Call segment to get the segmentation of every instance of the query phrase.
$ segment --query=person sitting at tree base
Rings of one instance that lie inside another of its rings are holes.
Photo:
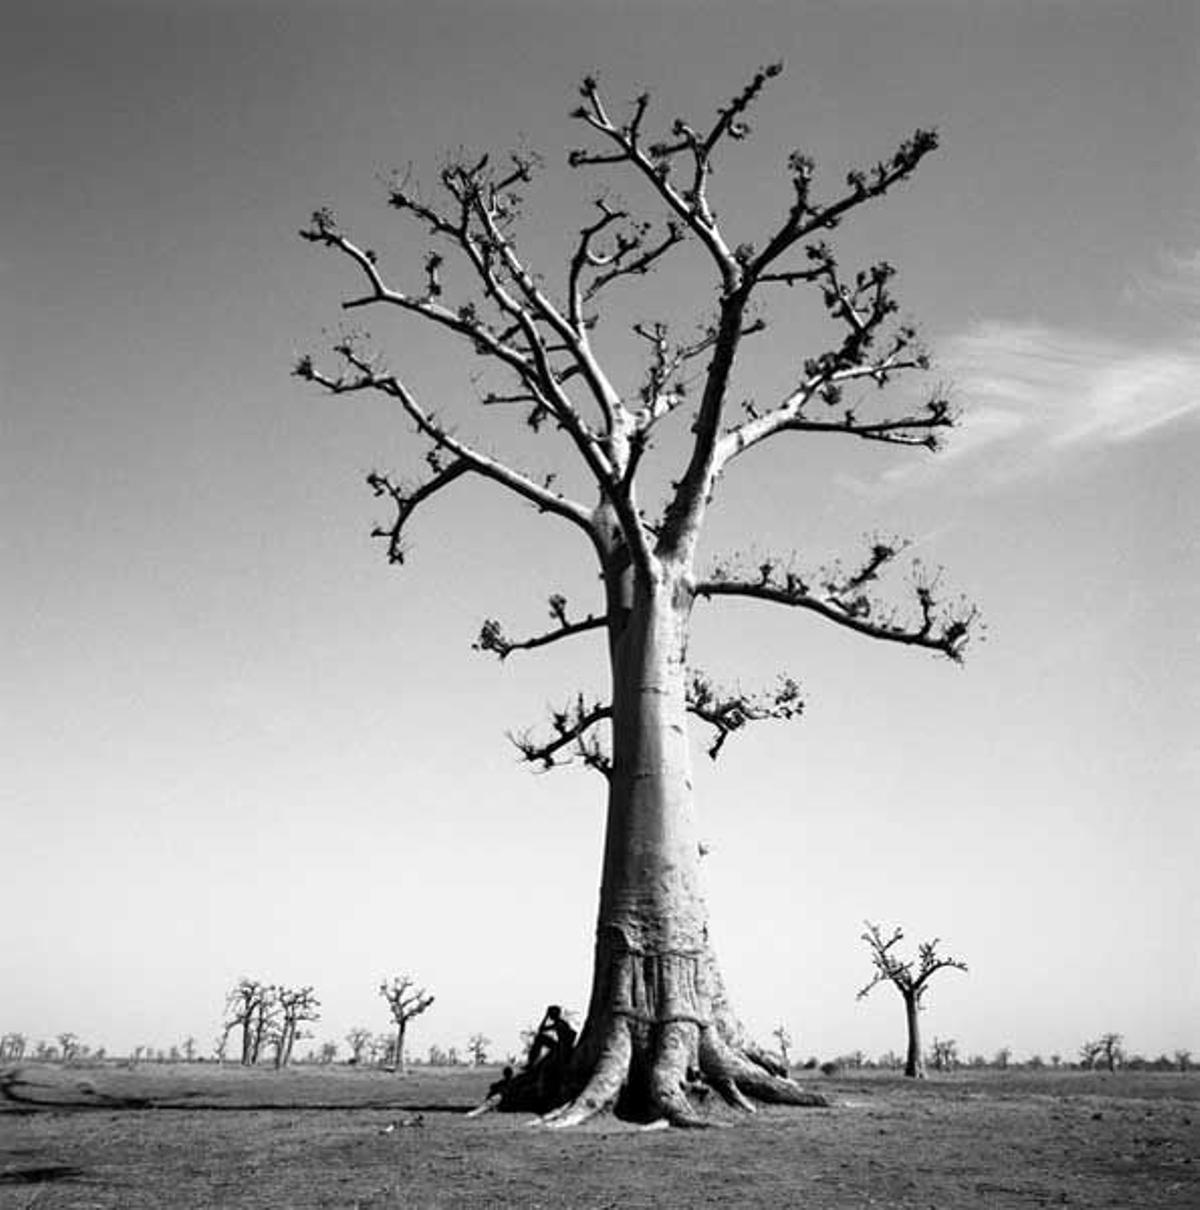
[[[501,1079],[492,1084],[484,1101],[469,1113],[470,1117],[480,1116],[492,1110],[544,1112],[561,1102],[565,1086],[569,1061],[575,1048],[576,1032],[566,1020],[559,1005],[549,1005],[535,1033],[521,1071],[514,1074],[511,1066],[505,1066]]]
[[[560,1006],[552,1004],[548,1006],[531,1044],[525,1064],[525,1070],[532,1070],[539,1061],[552,1063],[563,1067],[575,1047],[576,1033],[563,1016]]]

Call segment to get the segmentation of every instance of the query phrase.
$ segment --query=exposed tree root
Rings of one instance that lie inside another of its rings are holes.
[[[597,1047],[594,1035],[576,1051],[569,1071],[528,1070],[517,1075],[502,1093],[472,1112],[477,1116],[493,1108],[539,1113],[530,1124],[556,1130],[579,1126],[600,1115],[609,1113],[650,1126],[662,1124],[683,1128],[704,1128],[720,1124],[704,1105],[712,1091],[737,1112],[755,1113],[755,1102],[810,1107],[828,1106],[829,1100],[772,1071],[751,1048],[730,1044],[716,1023],[701,1024],[689,1017],[652,1023],[618,1012],[609,1016],[605,1037]]]
[[[618,1016],[614,1021],[594,1068],[583,1089],[572,1099],[541,1117],[540,1122],[545,1126],[558,1129],[578,1125],[599,1113],[609,1110],[615,1105],[630,1070],[633,1054],[633,1044],[628,1022]]]

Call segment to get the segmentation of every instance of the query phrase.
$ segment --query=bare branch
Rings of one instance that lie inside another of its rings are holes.
[[[387,496],[393,501],[396,510],[394,522],[388,527],[376,527],[370,536],[386,539],[388,563],[401,564],[405,561],[406,550],[402,541],[402,532],[409,518],[419,505],[460,477],[474,469],[466,459],[458,458],[443,469],[438,470],[430,480],[411,488],[393,482],[388,475],[372,471],[367,476],[367,482],[377,497]]]
[[[768,719],[792,719],[801,715],[804,707],[798,684],[791,677],[781,677],[774,690],[750,695],[741,691],[721,691],[702,673],[694,671],[687,687],[687,710],[713,728],[714,736],[707,750],[709,757],[716,761],[727,738],[750,722]]]
[[[399,1026],[406,1025],[409,1021],[425,1012],[435,1001],[435,997],[423,988],[417,987],[413,976],[407,974],[393,977],[390,981],[381,979],[379,994],[386,1000],[394,1022]],[[397,1055],[397,1064],[401,1061]]]
[[[528,732],[518,736],[510,735],[512,741],[526,761],[540,765],[545,771],[571,763],[573,758],[578,758],[586,765],[608,776],[611,771],[611,758],[599,743],[589,734],[596,725],[612,717],[612,706],[589,701],[581,693],[561,711],[552,712],[551,723],[555,738],[545,742],[536,742]],[[573,750],[573,756],[560,756],[567,749]]]
[[[652,358],[639,393],[644,406],[634,417],[639,430],[647,431],[687,400],[689,383],[681,375],[686,365],[714,347],[718,338],[718,330],[711,325],[705,328],[699,339],[689,343],[671,343],[668,338],[669,330],[665,322],[651,324],[635,323],[632,329],[635,334],[651,345]],[[765,331],[767,326],[763,319],[757,318],[743,325],[738,339]]]
[[[494,652],[502,662],[514,650],[529,650],[547,645],[588,631],[604,627],[609,623],[606,615],[598,616],[590,614],[585,618],[576,622],[569,621],[566,615],[566,599],[558,593],[549,598],[550,614],[558,624],[556,628],[543,634],[522,640],[512,640],[506,636],[500,623],[493,619],[486,619],[482,625],[479,637],[473,645],[474,650]]]
[[[973,626],[978,622],[978,610],[963,599],[949,604],[938,601],[940,573],[930,574],[919,561],[914,562],[912,586],[919,614],[918,619],[902,620],[894,608],[881,604],[865,591],[905,548],[901,542],[876,538],[860,566],[847,573],[838,568],[827,569],[811,579],[771,558],[764,560],[753,575],[729,562],[719,563],[708,579],[694,585],[695,596],[709,599],[720,596],[745,597],[808,610],[841,626],[873,638],[935,650],[960,663]]]
[[[418,298],[385,285],[373,253],[358,247],[341,232],[330,210],[314,212],[310,227],[299,232],[304,239],[338,250],[359,266],[371,286],[367,294],[342,304],[347,310],[384,303],[416,314],[469,340],[477,351],[491,356],[515,372],[535,401],[531,419],[549,413],[570,436],[602,489],[612,489],[618,480],[614,468],[560,385],[563,376],[550,362],[551,349],[538,327],[545,323],[558,342],[555,348],[570,353],[577,371],[585,375],[595,397],[611,423],[611,408],[616,397],[587,346],[586,341],[556,310],[521,263],[505,230],[511,214],[504,192],[508,185],[528,178],[529,166],[522,160],[509,176],[496,181],[487,175],[487,157],[472,165],[456,164],[443,171],[442,183],[459,204],[461,215],[456,224],[397,188],[392,191],[392,205],[423,217],[436,232],[450,237],[474,269],[487,296],[513,322],[499,333],[483,321],[471,302],[454,310],[435,300],[442,292],[437,272],[442,262],[436,254],[426,259],[427,294]],[[502,265],[524,299],[524,303],[507,290],[498,273]],[[632,528],[628,537],[632,548],[638,549],[637,535]],[[526,346],[523,352],[512,342],[519,336]],[[632,510],[626,509],[625,522],[634,521]]]
[[[937,955],[936,950],[941,938],[934,938],[932,941],[921,943],[918,950],[918,974],[914,985],[919,995],[932,975],[939,970],[949,968],[967,972],[969,968],[965,962],[948,956],[942,957]]]
[[[890,160],[877,162],[869,171],[855,170],[847,175],[848,191],[832,203],[814,204],[810,198],[814,171],[813,160],[799,152],[793,152],[788,162],[793,184],[794,200],[784,221],[762,251],[748,264],[748,275],[757,280],[787,280],[789,273],[775,270],[768,277],[768,272],[785,253],[815,232],[836,228],[848,212],[868,201],[881,196],[913,174],[923,158],[937,148],[938,142],[936,130],[918,129],[910,138],[901,143]],[[801,274],[796,280],[806,280]]]
[[[874,987],[883,982],[892,982],[903,991],[911,986],[912,963],[901,960],[892,953],[893,949],[903,938],[904,934],[900,928],[895,928],[889,939],[884,940],[877,924],[866,921],[867,932],[860,938],[867,943],[871,951],[871,957],[876,969],[873,978],[857,994],[856,999],[864,999]]]
[[[742,277],[742,265],[725,242],[707,198],[707,182],[712,170],[712,154],[723,138],[741,139],[750,131],[742,116],[772,77],[779,74],[782,66],[777,64],[760,70],[742,92],[718,111],[718,119],[704,136],[682,119],[673,123],[671,139],[644,148],[639,135],[649,99],[644,96],[637,98],[632,121],[620,126],[609,117],[595,77],[586,77],[580,90],[585,103],[572,113],[615,146],[616,152],[600,153],[579,149],[571,152],[568,160],[573,166],[631,163],[687,229],[699,238],[716,265],[727,293],[737,289]],[[675,157],[688,153],[693,163],[690,184],[677,188],[670,178]]]
[[[885,261],[857,273],[852,285],[843,280],[832,252],[824,243],[809,246],[807,252],[813,267],[804,273],[804,280],[820,283],[824,303],[832,318],[844,325],[847,333],[838,347],[805,361],[800,382],[779,404],[764,413],[757,412],[722,436],[715,458],[718,468],[765,439],[782,431],[839,433],[867,440],[937,449],[939,430],[952,427],[957,419],[943,395],[935,394],[919,411],[875,421],[860,419],[853,407],[841,407],[834,415],[816,419],[807,409],[817,400],[830,409],[839,408],[846,384],[869,380],[882,389],[896,376],[912,370],[927,371],[930,363],[913,327],[906,324],[894,329],[879,348],[887,321],[897,308],[887,286],[895,272]]]
[[[645,275],[674,247],[684,240],[683,230],[677,222],[668,222],[666,233],[659,242],[648,247],[644,243],[644,233],[640,232],[634,239],[619,242],[617,248],[607,262],[610,267],[595,276],[583,294],[583,302],[590,301],[606,286],[619,278]]]
[[[352,339],[345,339],[335,349],[354,373],[333,377],[318,371],[309,357],[302,358],[294,370],[296,376],[324,387],[333,394],[375,391],[398,401],[421,433],[432,443],[435,452],[444,452],[452,457],[451,466],[461,462],[469,469],[496,482],[535,505],[539,510],[557,515],[581,528],[594,544],[598,539],[587,509],[457,438],[425,411],[398,377],[384,371],[357,351]],[[448,467],[435,475],[436,488],[428,486],[422,498],[426,498],[463,471],[450,476]],[[391,494],[389,485],[385,485],[376,494]]]
[[[319,210],[313,213],[311,226],[298,232],[303,239],[337,250],[357,264],[367,278],[371,288],[369,293],[343,302],[343,309],[358,309],[375,304],[389,305],[418,315],[469,340],[477,350],[491,355],[514,371],[534,390],[538,385],[533,362],[482,321],[474,307],[468,303],[455,310],[436,302],[432,296],[418,297],[387,287],[379,271],[374,253],[357,246],[338,229],[335,218],[329,210]],[[430,261],[426,260],[427,274]]]
[[[915,970],[913,960],[901,958],[893,951],[905,934],[897,927],[885,941],[878,924],[865,921],[867,931],[860,937],[868,946],[875,969],[873,979],[857,993],[857,999],[863,999],[878,983],[889,982],[893,983],[904,997],[919,1004],[932,975],[942,969],[968,970],[966,963],[955,958],[939,956],[936,951],[940,941],[940,937],[919,944]]]

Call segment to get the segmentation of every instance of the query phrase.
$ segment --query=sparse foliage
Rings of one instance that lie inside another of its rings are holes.
[[[488,1048],[491,1044],[491,1039],[480,1033],[474,1033],[468,1041],[468,1052],[474,1065],[479,1066],[485,1065],[488,1061]]]
[[[914,325],[899,320],[890,263],[846,267],[830,241],[847,219],[906,182],[938,144],[934,131],[919,129],[886,157],[822,189],[812,160],[798,150],[786,157],[783,214],[753,240],[735,240],[709,194],[717,163],[751,134],[751,113],[782,68],[775,63],[760,70],[707,121],[674,120],[657,136],[649,132],[650,96],[639,95],[623,115],[613,110],[594,76],[585,78],[574,115],[591,142],[569,153],[569,163],[594,175],[622,173],[651,201],[648,216],[601,190],[578,230],[559,282],[527,263],[521,248],[522,207],[540,165],[530,154],[459,156],[443,166],[433,195],[396,178],[388,202],[430,240],[405,284],[375,251],[355,241],[329,208],[317,209],[300,235],[349,264],[361,286],[342,306],[350,312],[419,321],[458,341],[486,367],[473,384],[481,408],[511,411],[535,436],[583,468],[589,498],[577,499],[560,488],[558,472],[535,473],[500,458],[422,398],[359,330],[335,339],[331,366],[301,356],[294,374],[337,396],[371,395],[395,407],[424,443],[426,470],[415,483],[375,469],[367,483],[391,514],[374,532],[394,565],[407,561],[407,529],[418,508],[467,479],[485,480],[573,530],[597,558],[604,605],[580,614],[558,592],[549,598],[550,628],[529,638],[512,638],[495,618],[484,622],[475,646],[500,658],[595,632],[606,636],[612,683],[609,700],[576,693],[552,716],[549,735],[516,734],[519,754],[538,769],[578,761],[608,779],[608,835],[595,954],[593,1007],[573,1056],[566,1104],[546,1122],[568,1126],[615,1104],[684,1125],[695,1118],[688,1096],[696,1074],[733,1104],[748,1109],[750,1097],[803,1104],[815,1099],[778,1074],[747,1039],[723,993],[698,880],[699,846],[692,830],[687,713],[709,727],[712,758],[751,720],[795,718],[803,709],[798,684],[788,676],[764,694],[722,689],[686,660],[693,605],[734,597],[783,606],[847,632],[961,659],[978,620],[971,604],[947,598],[938,571],[914,565],[903,602],[878,590],[905,550],[904,542],[879,535],[845,564],[813,569],[770,555],[748,566],[734,555],[696,564],[701,531],[719,482],[750,451],[779,436],[935,449],[956,418],[942,391],[916,405],[887,406],[879,389],[929,369]],[[596,336],[620,294],[688,249],[711,271],[716,295],[691,336],[663,317],[640,317],[624,326],[626,349],[642,366],[636,385],[626,390],[602,363]],[[765,339],[779,301],[795,288],[812,293],[828,328],[777,397],[740,402],[734,373],[747,341]],[[662,500],[645,503],[640,473],[650,449],[672,450],[676,417],[686,417],[686,450]]]
[[[889,982],[894,985],[904,1001],[908,1035],[905,1075],[911,1078],[924,1078],[925,1065],[920,1042],[919,1014],[929,981],[936,972],[943,969],[968,970],[964,961],[938,955],[939,938],[920,943],[916,960],[901,958],[895,950],[905,934],[897,927],[885,941],[879,925],[866,921],[867,930],[860,938],[867,944],[875,970],[873,977],[858,993],[857,998],[862,1000],[880,983]]]

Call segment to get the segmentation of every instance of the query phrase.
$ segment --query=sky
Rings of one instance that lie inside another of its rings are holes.
[[[216,1037],[226,991],[242,976],[315,987],[324,1007],[314,1042],[388,1024],[379,979],[409,971],[438,998],[409,1034],[414,1053],[485,1034],[502,1057],[548,1002],[585,1009],[601,857],[603,782],[585,769],[532,775],[507,740],[580,688],[604,691],[603,645],[592,635],[499,664],[470,649],[485,616],[522,635],[542,629],[553,591],[582,613],[600,604],[594,569],[574,533],[478,483],[444,494],[415,518],[406,566],[389,569],[370,529],[385,517],[362,480],[371,469],[415,472],[422,450],[382,401],[330,398],[288,376],[298,355],[328,347],[355,279],[336,258],[296,237],[313,209],[328,204],[401,280],[419,281],[424,236],[384,204],[389,172],[428,182],[456,150],[537,149],[546,167],[529,191],[521,247],[552,283],[598,189],[649,208],[635,184],[567,168],[579,79],[593,69],[613,103],[651,89],[650,122],[704,121],[765,62],[787,65],[711,185],[733,238],[759,238],[788,203],[787,153],[810,150],[828,193],[920,126],[937,126],[943,143],[908,185],[837,234],[844,265],[886,257],[963,421],[941,454],[862,444],[772,442],[730,471],[710,518],[704,551],[791,552],[810,564],[853,552],[865,533],[895,533],[980,607],[988,630],[961,667],[752,602],[696,606],[692,653],[718,679],[752,688],[792,673],[808,701],[803,718],[739,734],[712,765],[697,740],[695,776],[714,938],[736,1008],[761,1040],[784,1022],[802,1056],[902,1049],[903,1008],[887,987],[855,1001],[870,975],[863,920],[940,943],[971,969],[937,975],[922,1028],[968,1054],[1073,1055],[1086,1039],[1115,1030],[1137,1054],[1200,1048],[1198,545],[1200,426],[1200,11],[1188,0],[811,0],[791,2],[468,0],[16,0],[0,7],[0,531],[3,543],[0,1028],[44,1039],[67,1030],[114,1053]],[[468,434],[540,470],[557,465],[552,435],[531,441],[473,407],[478,361],[411,325],[376,321],[371,335],[417,391]],[[714,295],[701,257],[691,250],[615,300],[601,337],[627,387],[638,379],[622,334],[634,320],[703,321]],[[739,366],[738,391],[769,402],[824,331],[781,294],[768,333]],[[666,440],[651,473],[667,478],[681,447]]]

